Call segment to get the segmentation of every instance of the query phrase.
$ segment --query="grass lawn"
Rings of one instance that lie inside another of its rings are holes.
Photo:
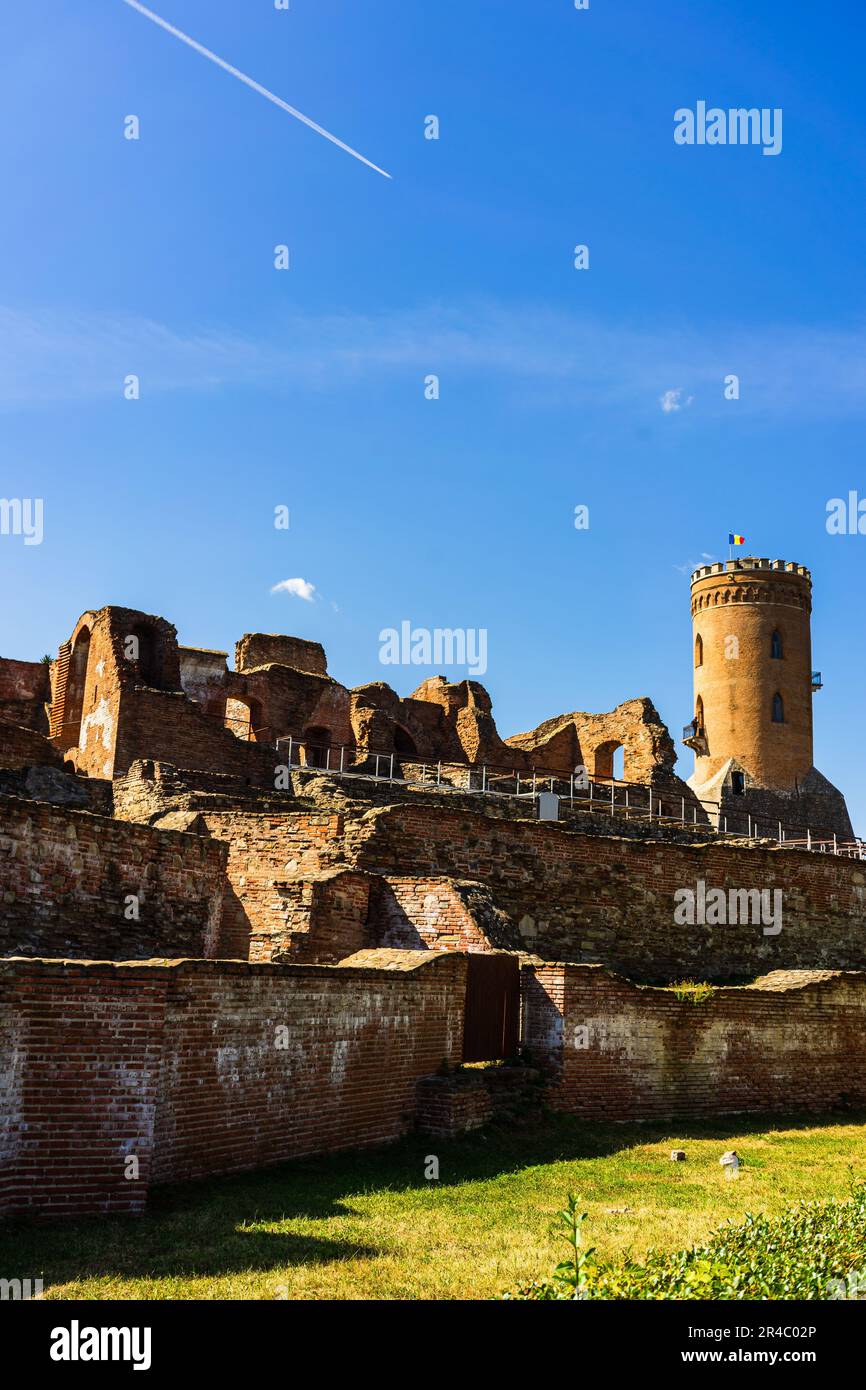
[[[413,1137],[389,1148],[296,1162],[254,1174],[153,1190],[148,1215],[138,1219],[100,1219],[49,1226],[13,1221],[0,1226],[0,1269],[8,1276],[44,1278],[46,1298],[120,1299],[483,1299],[548,1273],[565,1252],[551,1233],[551,1220],[571,1190],[590,1214],[583,1237],[605,1259],[630,1249],[639,1256],[651,1245],[672,1250],[698,1241],[729,1216],[738,1218],[747,1211],[777,1214],[789,1201],[849,1195],[850,1177],[866,1177],[866,1112],[831,1116],[739,1117],[690,1124],[598,1125],[558,1116],[531,1130],[493,1130],[448,1142]],[[744,1165],[737,1180],[727,1181],[718,1158],[735,1147]],[[435,1154],[440,1162],[440,1182],[424,1180],[425,1156]],[[686,1163],[671,1163],[668,1152],[677,1146],[687,1150]]]

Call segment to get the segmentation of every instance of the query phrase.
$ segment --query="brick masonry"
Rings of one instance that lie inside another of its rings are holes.
[[[553,1084],[548,1096],[555,1107],[587,1118],[609,1120],[790,1109],[819,1110],[866,1101],[866,1069],[862,1043],[866,1021],[866,973],[775,971],[747,988],[725,987],[700,1004],[676,997],[674,991],[636,986],[599,966],[539,963],[523,970],[524,1036],[534,1061],[545,1065]]]
[[[301,1156],[392,1141],[414,1123],[417,1080],[461,1059],[466,963],[461,955],[386,954],[387,969],[374,951],[360,967],[255,965],[229,962],[181,961],[120,964],[17,959],[0,962],[0,1036],[4,1041],[0,1079],[0,1212],[58,1215],[142,1212],[150,1184],[249,1170]],[[125,1177],[131,1158],[138,1159],[138,1178]]]
[[[43,803],[0,796],[0,955],[59,955],[107,960],[148,958],[155,955],[210,954],[216,940],[223,898],[225,846],[205,838],[128,823]],[[138,917],[133,916],[129,896],[138,898]]]
[[[46,766],[62,769],[63,761],[61,756],[44,735],[30,728],[0,720],[0,768],[18,770],[34,766]]]
[[[48,720],[46,709],[51,697],[50,684],[50,666],[46,663],[36,663],[4,658],[0,658],[0,720],[27,727],[43,734],[48,734]]]
[[[685,977],[711,980],[749,979],[774,968],[866,968],[866,862],[779,848],[742,848],[718,842],[689,845],[580,835],[555,824],[498,821],[467,813],[429,810],[404,805],[370,812],[347,827],[343,845],[349,863],[391,879],[411,864],[414,876],[473,881],[486,891],[497,916],[497,946],[531,951],[545,959],[600,962],[643,982],[667,982]],[[783,925],[778,936],[764,935],[761,925],[683,926],[674,924],[675,891],[697,886],[698,881],[727,890],[757,888],[782,891]]]
[[[208,812],[201,817],[208,834],[227,844],[227,885],[217,954],[229,958],[249,959],[251,940],[277,935],[284,930],[285,916],[297,901],[298,883],[340,862],[339,844],[344,825],[342,815],[325,811],[309,813],[248,814],[240,812]]]

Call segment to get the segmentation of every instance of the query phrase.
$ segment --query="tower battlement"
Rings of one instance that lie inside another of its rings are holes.
[[[693,617],[702,610],[720,605],[751,603],[774,604],[793,607],[810,612],[812,583],[810,571],[804,566],[791,562],[753,557],[746,557],[741,560],[722,562],[699,568],[691,575],[691,609]]]
[[[716,574],[735,574],[742,571],[765,570],[799,574],[811,582],[811,573],[808,568],[795,562],[748,556],[699,567],[692,572],[691,581],[693,585],[700,580]]]

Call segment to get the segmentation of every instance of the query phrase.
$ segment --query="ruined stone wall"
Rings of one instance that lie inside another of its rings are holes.
[[[337,963],[368,947],[367,924],[371,878],[367,875],[337,870],[328,870],[303,879],[273,884],[265,913],[258,915],[250,931],[249,959],[253,961]]]
[[[0,962],[0,1036],[4,1041],[0,1080],[0,1212],[51,1216],[142,1212],[150,1184],[237,1172],[349,1147],[380,1144],[399,1137],[413,1124],[418,1079],[461,1057],[466,958],[428,954],[379,968],[250,965],[231,962],[180,961],[117,965],[34,960]],[[131,1155],[139,1161],[138,1179],[125,1177]]]
[[[547,720],[530,732],[512,736],[506,742],[512,747],[530,754],[536,766],[567,776],[581,763],[592,777],[609,778],[613,775],[613,756],[616,748],[623,747],[623,779],[629,783],[678,784],[688,798],[692,794],[674,772],[677,754],[668,730],[651,700],[644,697],[622,703],[609,713],[597,714],[577,711]]]
[[[572,832],[561,825],[499,819],[435,804],[407,802],[389,807],[287,812],[203,811],[201,830],[228,843],[227,886],[217,955],[247,960],[252,936],[264,942],[298,930],[310,933],[305,949],[331,951],[328,933],[341,940],[336,917],[316,932],[308,924],[315,897],[305,897],[304,884],[332,870],[365,872],[388,883],[373,883],[369,915],[368,943],[409,948],[530,950],[547,959],[602,962],[638,980],[747,979],[773,968],[866,968],[866,863],[787,849],[735,846],[702,836],[698,841],[638,839]],[[677,890],[696,889],[701,880],[709,889],[781,891],[782,922],[779,934],[764,934],[764,923],[678,925],[674,919]],[[355,940],[350,920],[344,940]]]
[[[392,876],[386,879],[375,879],[371,890],[369,940],[376,947],[412,950],[489,952],[497,948],[485,933],[476,913],[465,902],[458,887],[452,880],[433,877]]]
[[[834,833],[841,842],[853,842],[854,834],[844,797],[814,768],[807,785],[791,792],[780,792],[749,785],[743,795],[733,793],[729,785],[720,789],[718,818],[729,830],[745,833],[750,823],[754,833],[777,836],[779,823],[783,826],[786,838],[805,840],[808,832],[813,838],[832,840]]]
[[[0,796],[0,955],[51,955],[108,960],[147,958],[156,955],[206,955],[217,935],[223,891],[225,850],[217,841],[113,820],[64,807]],[[129,894],[138,898],[138,919],[130,915]]]
[[[179,647],[179,654],[181,686],[187,696],[198,703],[207,714],[216,718],[224,719],[229,683],[229,674],[227,670],[227,653],[221,651],[186,647]]]
[[[33,766],[62,768],[63,761],[61,756],[44,735],[28,727],[18,726],[0,720],[0,768],[15,770]]]
[[[523,971],[524,1039],[535,1062],[544,1064],[553,1082],[548,1098],[555,1107],[589,1119],[621,1121],[659,1116],[686,1117],[735,1111],[818,1110],[866,1101],[866,1065],[862,1044],[866,1019],[866,974],[779,971],[745,988],[723,988],[699,1004],[677,997],[672,991],[639,987],[598,967],[540,963]]]
[[[157,824],[170,812],[206,809],[228,810],[246,808],[250,810],[291,809],[293,805],[292,791],[279,792],[251,785],[244,777],[196,769],[181,769],[169,763],[136,759],[125,776],[116,778],[113,783],[114,814],[120,819]]]
[[[242,673],[257,667],[276,664],[323,676],[327,676],[327,663],[325,651],[320,643],[296,637],[276,634],[247,633],[236,643],[235,664],[237,672]]]
[[[46,663],[36,663],[4,658],[0,658],[0,720],[29,728],[44,734],[48,734],[48,719],[45,707],[50,700],[50,666]]]
[[[56,666],[51,711],[51,731],[57,745],[80,771],[95,777],[112,777],[116,769],[123,772],[131,759],[126,747],[126,763],[117,759],[122,694],[139,690],[180,691],[180,669],[175,627],[162,618],[113,605],[81,616],[68,643],[64,643]],[[135,757],[151,750],[139,749]]]
[[[280,932],[295,903],[300,882],[340,861],[343,817],[337,813],[251,814],[240,812],[203,812],[202,820],[207,833],[227,845],[227,883],[219,937],[214,954],[224,958],[248,960],[252,936],[264,939]]]
[[[278,761],[277,751],[265,745],[244,741],[236,737],[181,693],[136,688],[125,689],[120,697],[117,739],[113,762],[114,776],[126,773],[134,762],[145,758],[175,764],[178,768],[218,772],[240,777],[257,786],[274,788],[274,768]]]
[[[508,920],[510,937],[500,945],[533,951],[548,960],[600,961],[638,980],[751,978],[773,968],[866,968],[866,862],[779,848],[740,848],[717,842],[689,845],[578,835],[554,824],[494,820],[471,814],[404,805],[370,811],[358,820],[347,822],[343,848],[347,864],[389,877],[412,874],[474,881],[486,887]],[[725,890],[758,888],[782,892],[783,925],[779,935],[764,935],[762,925],[675,925],[675,891],[686,888],[696,892],[698,880]]]

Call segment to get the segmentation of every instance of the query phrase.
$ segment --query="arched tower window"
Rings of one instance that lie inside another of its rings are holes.
[[[771,641],[771,658],[781,660],[783,657],[783,646],[781,634],[777,629],[773,631]]]
[[[704,710],[702,698],[698,696],[695,707],[695,720],[696,730],[698,734],[704,733]]]
[[[85,627],[80,630],[73,649],[69,665],[65,698],[63,732],[66,746],[71,747],[78,744],[83,713],[91,636],[89,629]]]
[[[696,668],[703,665],[703,643],[701,635],[697,634],[695,641],[695,646],[694,663]]]
[[[772,721],[775,723],[784,723],[784,703],[781,694],[777,692],[773,697],[772,710]]]

